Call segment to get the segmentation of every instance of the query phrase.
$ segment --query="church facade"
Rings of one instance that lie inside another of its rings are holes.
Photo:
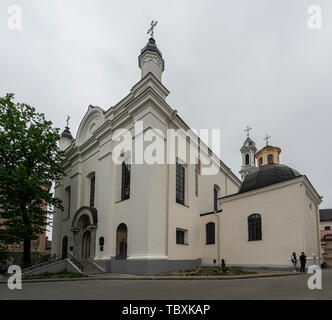
[[[53,227],[52,254],[59,256],[71,255],[77,259],[95,264],[105,272],[137,274],[157,274],[178,270],[193,269],[201,265],[217,265],[223,258],[228,265],[286,268],[290,266],[289,258],[293,251],[299,253],[304,251],[315,259],[321,259],[318,210],[321,199],[307,178],[296,171],[279,163],[280,148],[268,146],[257,152],[255,143],[248,137],[241,149],[243,164],[241,170],[242,181],[208,148],[186,124],[166,101],[169,92],[162,83],[162,74],[166,63],[152,36],[138,58],[142,78],[124,99],[107,110],[91,106],[82,120],[75,140],[67,127],[61,136],[60,146],[67,156],[64,163],[65,176],[55,188],[55,196],[63,200],[64,210],[55,210]],[[139,162],[140,154],[137,145],[147,150],[157,140],[163,142],[164,146],[160,157],[166,161]],[[177,130],[177,144],[186,150],[199,150],[193,155],[189,152],[183,157],[179,148],[173,152],[173,161],[169,161],[170,130]],[[133,148],[119,148],[124,139],[120,136],[121,131],[128,133]],[[205,168],[212,169],[209,173],[204,174]],[[118,161],[113,161],[119,152]]]

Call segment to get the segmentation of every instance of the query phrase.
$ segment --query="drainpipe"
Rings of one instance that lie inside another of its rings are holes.
[[[166,198],[167,202],[166,200],[166,255],[168,259],[169,253],[169,244],[168,246],[169,238],[169,191],[170,183],[169,185],[170,175],[170,166],[168,156],[168,146],[169,142],[168,137],[168,132],[167,134],[167,138],[166,151],[167,159],[166,157],[167,163],[167,172],[166,191],[167,191]],[[177,110],[173,110],[173,111],[172,115],[168,118],[168,128],[166,129],[171,129],[171,122],[175,117],[177,113]]]
[[[217,213],[219,212],[215,211],[215,214],[217,218],[217,256],[218,260],[217,265],[220,263],[221,263],[220,246],[220,214],[221,212]]]

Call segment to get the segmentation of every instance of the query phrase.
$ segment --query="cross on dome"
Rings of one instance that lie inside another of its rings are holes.
[[[267,135],[266,136],[263,140],[267,141],[266,142],[267,147],[269,144],[269,138],[271,138],[271,136]]]

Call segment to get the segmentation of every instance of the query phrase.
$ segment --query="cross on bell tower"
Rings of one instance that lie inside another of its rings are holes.
[[[247,138],[244,143],[240,150],[240,151],[242,155],[242,164],[240,172],[242,180],[250,173],[257,169],[255,163],[255,154],[257,150],[255,143],[249,136],[250,136],[250,132],[252,129],[251,127],[247,126],[247,128],[243,131],[247,133]]]
[[[154,28],[157,26],[158,22],[159,21],[154,21],[152,20],[150,29],[148,30],[147,34],[150,34],[152,39],[153,37],[154,39]]]
[[[66,121],[66,127],[69,128],[69,121],[71,118],[68,114]]]
[[[154,30],[158,23],[158,21],[152,21],[150,28],[147,32],[150,36],[149,40],[145,47],[141,51],[139,58],[139,66],[141,70],[141,78],[143,78],[150,73],[154,75],[161,83],[162,79],[162,74],[165,68],[165,63],[163,59],[161,51],[157,48],[156,42],[154,38]]]
[[[251,129],[248,125],[247,128],[245,130],[246,134],[247,132],[247,136],[248,138],[250,134],[250,130],[252,130],[252,127]]]
[[[64,151],[65,150],[70,146],[74,139],[70,131],[69,124],[70,117],[69,114],[66,120],[66,126],[63,132],[61,133],[59,142],[59,146],[60,150]]]

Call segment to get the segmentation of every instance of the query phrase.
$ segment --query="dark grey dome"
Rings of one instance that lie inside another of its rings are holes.
[[[63,138],[67,138],[71,140],[75,140],[74,139],[69,129],[69,127],[66,127],[64,131],[61,133],[61,137]]]
[[[146,46],[141,50],[141,54],[142,54],[146,51],[152,51],[157,52],[160,56],[161,57],[162,57],[162,53],[161,52],[158,48],[154,39],[152,38],[150,38]]]
[[[279,164],[269,164],[259,168],[246,176],[241,186],[239,193],[241,193],[253,190],[270,185],[292,179],[301,176],[299,172],[285,165]]]

